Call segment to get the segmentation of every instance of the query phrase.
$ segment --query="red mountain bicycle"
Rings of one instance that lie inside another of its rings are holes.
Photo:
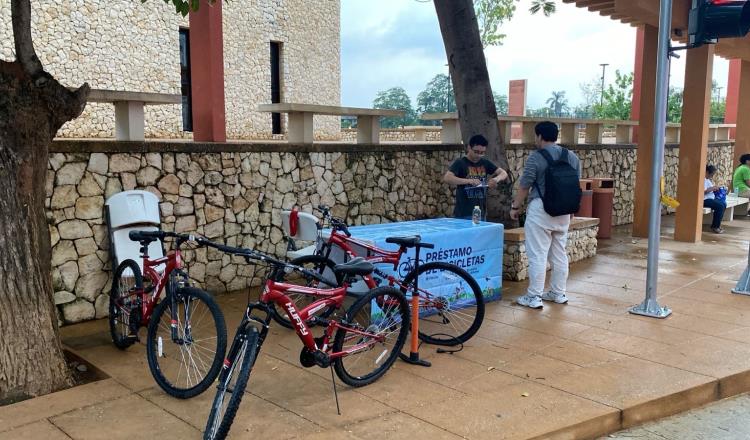
[[[479,329],[484,317],[485,303],[481,289],[475,279],[463,269],[453,264],[435,261],[423,263],[417,258],[404,258],[409,249],[414,248],[417,257],[420,248],[432,248],[432,244],[422,243],[420,236],[387,238],[386,242],[399,245],[398,250],[389,251],[351,237],[347,224],[341,219],[334,217],[327,206],[321,205],[317,209],[322,212],[324,221],[331,228],[329,237],[326,241],[321,234],[324,225],[320,226],[316,253],[294,259],[290,263],[315,270],[330,282],[336,281],[332,271],[335,264],[330,257],[335,248],[342,252],[345,261],[355,257],[363,257],[368,261],[375,264],[391,265],[396,276],[388,274],[377,268],[363,279],[369,289],[384,284],[397,287],[408,297],[413,297],[412,292],[418,292],[419,339],[427,343],[446,346],[459,345],[473,337]],[[273,316],[276,321],[288,328],[292,324],[275,309]],[[296,294],[293,298],[299,306],[310,301],[304,294]]]
[[[409,327],[409,305],[400,290],[389,287],[379,287],[359,295],[343,317],[328,319],[316,316],[319,311],[339,308],[347,295],[350,279],[355,276],[365,276],[373,270],[373,265],[360,258],[332,268],[343,280],[341,287],[324,289],[278,282],[282,273],[296,273],[313,283],[328,284],[327,280],[317,273],[251,250],[220,245],[211,245],[224,252],[245,257],[248,263],[261,262],[270,265],[270,270],[258,302],[249,302],[219,375],[217,390],[204,433],[204,439],[224,439],[228,433],[245,390],[253,364],[266,337],[274,305],[284,310],[292,326],[303,344],[299,362],[305,367],[318,366],[324,368],[331,367],[345,384],[356,387],[367,385],[378,379],[392,366],[402,349]],[[303,308],[298,308],[289,295],[301,293],[315,300]],[[322,336],[314,337],[310,327],[316,323],[324,328]],[[254,316],[258,311],[265,316]]]
[[[126,349],[138,340],[138,332],[141,326],[148,326],[146,345],[149,368],[158,385],[167,393],[177,398],[190,398],[206,390],[218,375],[226,348],[227,339],[224,317],[211,295],[204,291],[190,286],[189,278],[184,271],[180,247],[189,240],[202,245],[209,244],[207,240],[190,235],[159,231],[131,231],[128,238],[141,244],[140,252],[143,262],[143,274],[136,260],[129,259],[122,261],[115,271],[109,306],[109,324],[113,342],[119,349]],[[151,242],[158,240],[164,241],[166,237],[174,238],[174,249],[164,257],[152,260],[148,257],[148,247]],[[156,270],[162,265],[163,271]],[[162,292],[164,298],[159,302]]]

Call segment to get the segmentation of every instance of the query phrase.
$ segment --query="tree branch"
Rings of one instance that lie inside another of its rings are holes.
[[[43,67],[34,50],[31,31],[31,7],[30,0],[11,0],[11,9],[13,33],[14,38],[16,59],[22,66],[25,72],[34,78],[43,73]]]

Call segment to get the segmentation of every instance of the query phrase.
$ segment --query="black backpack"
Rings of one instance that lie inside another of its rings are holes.
[[[541,192],[537,183],[535,184],[538,194],[543,194],[542,198],[544,209],[550,216],[557,216],[573,214],[579,210],[582,192],[580,188],[578,171],[568,161],[568,150],[563,147],[560,157],[556,162],[547,151],[543,149],[537,150],[547,162],[548,166],[545,172],[545,189],[544,193]]]

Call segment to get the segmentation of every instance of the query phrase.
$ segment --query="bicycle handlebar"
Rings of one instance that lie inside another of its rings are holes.
[[[317,210],[319,210],[323,215],[324,219],[328,219],[333,229],[337,231],[340,231],[346,235],[347,237],[351,237],[351,234],[345,221],[332,215],[329,207],[321,204],[317,206]]]

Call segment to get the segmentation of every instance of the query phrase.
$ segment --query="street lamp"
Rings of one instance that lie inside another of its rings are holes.
[[[602,67],[601,86],[600,103],[600,107],[603,107],[603,97],[604,89],[605,75],[606,67],[609,65],[606,63],[601,63],[600,66]]]
[[[716,87],[717,91],[717,102],[721,103],[721,90],[724,88],[720,86],[718,86]]]

